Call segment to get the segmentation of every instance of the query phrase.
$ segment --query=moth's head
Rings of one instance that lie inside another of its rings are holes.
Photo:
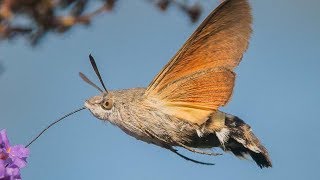
[[[113,97],[106,88],[100,74],[94,59],[90,53],[89,58],[92,66],[96,74],[100,81],[101,85],[102,85],[104,90],[100,88],[90,80],[82,73],[80,71],[79,75],[84,81],[92,86],[102,93],[101,94],[96,96],[94,96],[89,99],[85,101],[85,107],[90,110],[92,114],[96,117],[100,119],[106,120],[110,115],[112,111],[114,105],[114,101]]]
[[[114,107],[114,100],[113,96],[109,93],[105,93],[105,92],[99,95],[95,96],[94,96],[85,101],[85,107],[96,117],[100,119],[105,120],[111,115]]]

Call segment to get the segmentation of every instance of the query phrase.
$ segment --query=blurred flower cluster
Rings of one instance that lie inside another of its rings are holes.
[[[111,11],[119,0],[97,0],[93,1],[85,0],[0,0],[0,40],[9,39],[20,36],[24,36],[28,38],[33,45],[37,44],[42,37],[49,32],[63,33],[71,29],[77,24],[83,24],[88,25],[95,16],[107,11]],[[184,1],[180,0],[147,0],[158,7],[160,10],[164,11],[171,5],[175,5],[189,16],[192,22],[196,22],[201,13],[201,8],[197,3],[190,5]],[[94,3],[99,5],[97,9],[90,11],[91,8],[90,3]]]
[[[1,130],[0,133],[0,180],[21,180],[20,169],[24,167],[27,165],[26,159],[29,155],[29,150],[22,145],[19,145],[11,146],[7,137],[6,130]]]

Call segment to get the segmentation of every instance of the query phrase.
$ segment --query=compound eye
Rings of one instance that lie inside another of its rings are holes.
[[[110,99],[107,100],[103,102],[101,107],[105,110],[111,110],[113,106],[113,101]]]

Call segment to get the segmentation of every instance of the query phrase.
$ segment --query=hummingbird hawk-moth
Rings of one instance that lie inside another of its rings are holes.
[[[104,89],[103,91],[80,72],[81,78],[99,90],[101,94],[86,100],[85,106],[96,117],[104,121],[108,121],[122,129],[125,133],[145,142],[153,144],[169,150],[186,159],[197,163],[208,164],[187,157],[177,152],[176,147],[181,147],[196,153],[211,155],[220,155],[216,153],[204,151],[204,148],[220,147],[224,151],[230,151],[235,155],[241,157],[248,155],[256,162],[259,167],[268,167],[272,166],[267,150],[253,133],[249,125],[239,118],[233,115],[220,111],[219,107],[226,105],[230,99],[234,86],[236,75],[234,71],[248,47],[251,31],[252,18],[250,6],[247,0],[227,0],[222,3],[208,16],[169,62],[158,74],[146,88],[137,88],[109,91],[105,87],[93,57],[90,54],[90,61]]]

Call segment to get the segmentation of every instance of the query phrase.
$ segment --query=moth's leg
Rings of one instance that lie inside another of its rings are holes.
[[[198,164],[209,165],[216,165],[212,163],[208,163],[195,160],[185,156],[177,152],[179,151],[175,149],[171,146],[167,144],[164,144],[162,143],[160,146],[171,151],[184,159]],[[155,138],[156,138],[161,141],[164,142],[168,142],[166,140],[158,136],[154,133],[151,132],[147,130],[144,131],[148,134],[149,134],[150,137]]]
[[[198,164],[207,165],[216,165],[212,163],[208,163],[195,160],[185,156],[179,153],[178,150],[174,149],[175,148],[171,147],[167,149],[169,149],[169,150],[176,154],[184,159]]]
[[[192,152],[200,154],[208,155],[213,156],[217,156],[222,155],[221,153],[209,152],[204,151],[197,149],[189,147],[179,142],[177,142],[177,144],[186,149]]]

